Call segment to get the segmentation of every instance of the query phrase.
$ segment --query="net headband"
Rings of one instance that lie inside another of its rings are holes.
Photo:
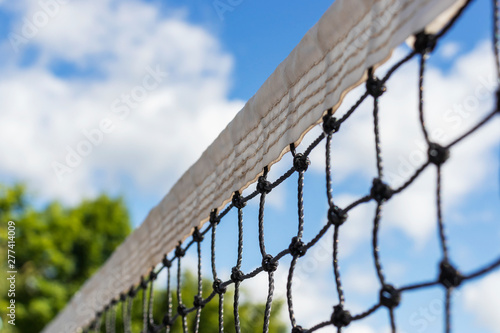
[[[281,64],[196,162],[182,176],[158,205],[151,210],[145,220],[117,249],[102,267],[82,287],[58,316],[42,332],[75,332],[90,323],[98,311],[133,285],[139,283],[140,279],[181,241],[188,237],[195,226],[200,226],[208,220],[210,211],[222,207],[229,202],[234,191],[244,189],[261,175],[264,167],[276,163],[288,150],[291,143],[299,144],[305,133],[318,123],[326,110],[331,108],[335,111],[346,93],[365,80],[367,69],[379,65],[389,58],[392,50],[413,34],[428,26],[437,30],[442,22],[446,22],[463,0],[336,0],[317,23],[303,38],[299,44]]]

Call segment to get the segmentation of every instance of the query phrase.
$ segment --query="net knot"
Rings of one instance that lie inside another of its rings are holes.
[[[141,277],[141,281],[140,286],[142,289],[147,289],[148,285],[148,282],[143,278],[145,277]]]
[[[193,237],[194,242],[195,242],[199,243],[203,241],[204,237],[198,228],[199,227],[195,227],[193,233],[192,237]]]
[[[150,322],[148,324],[148,329],[147,333],[154,332],[158,332],[162,327],[159,325],[154,324],[156,323]]]
[[[212,225],[217,224],[220,222],[220,218],[217,215],[217,211],[215,209],[210,212],[210,218],[209,220]]]
[[[499,112],[500,112],[500,87],[496,92],[496,111]]]
[[[429,143],[428,154],[429,161],[438,166],[443,164],[449,157],[449,149],[440,145],[436,143]]]
[[[227,288],[223,285],[221,280],[220,279],[216,279],[213,283],[213,289],[216,293],[220,295],[225,293]]]
[[[271,182],[267,181],[265,177],[264,176],[260,176],[258,179],[257,187],[257,191],[262,194],[263,193],[267,193],[271,192],[272,188]]]
[[[292,329],[291,333],[303,333],[304,331],[304,330],[301,326],[297,325],[298,326],[294,326]]]
[[[296,154],[295,154],[293,162],[294,169],[299,172],[305,172],[310,164],[311,163],[308,157],[300,153]]]
[[[306,248],[304,243],[297,237],[293,237],[290,244],[288,249],[293,257],[301,257],[305,255],[307,249]]]
[[[329,208],[328,213],[328,218],[329,222],[333,224],[335,226],[341,226],[346,220],[348,216],[346,212],[345,214],[342,209],[335,205],[333,205]]]
[[[373,179],[372,187],[370,193],[372,197],[373,198],[379,203],[380,203],[391,198],[393,193],[393,192],[389,185],[385,184],[380,178],[377,178]]]
[[[323,129],[326,134],[330,134],[338,132],[341,124],[336,118],[332,116],[332,109],[328,109],[328,114],[323,117]]]
[[[170,268],[172,266],[172,262],[168,259],[166,255],[165,255],[163,259],[162,260],[163,265],[168,268]]]
[[[133,286],[129,289],[128,296],[134,298],[137,293],[137,291]]]
[[[352,317],[349,311],[343,309],[343,306],[339,304],[339,305],[334,306],[334,311],[331,317],[331,321],[334,326],[338,328],[344,327],[348,326],[351,322],[352,321]]]
[[[376,77],[372,76],[370,71],[368,78],[366,82],[366,89],[369,94],[375,98],[377,98],[381,96],[386,90],[386,88],[383,81],[382,81]]]
[[[245,207],[246,206],[246,202],[243,199],[243,198],[237,190],[232,197],[232,202],[233,206],[237,208],[237,209],[241,209]]]
[[[463,280],[463,276],[456,269],[456,268],[451,265],[448,261],[445,260],[440,263],[440,269],[439,282],[444,286],[447,288],[458,287],[461,283]]]
[[[175,251],[175,256],[179,258],[183,257],[185,254],[185,250],[183,249],[182,248],[180,243],[176,248]]]
[[[126,300],[127,296],[125,293],[121,293],[120,296],[120,301],[124,302]]]
[[[179,306],[178,304],[177,310],[178,314],[182,317],[185,317],[188,313],[186,306],[182,304],[180,304]]]
[[[399,305],[399,304],[401,300],[401,295],[400,291],[395,288],[394,286],[385,284],[380,291],[380,303],[384,306],[388,308],[393,308]]]
[[[118,302],[118,300],[117,299],[113,299],[111,302],[111,306],[115,306]]]
[[[195,295],[194,297],[193,306],[196,308],[203,308],[205,304],[204,305],[203,298],[199,295]]]
[[[230,277],[232,281],[236,283],[236,282],[240,282],[244,280],[243,277],[244,275],[242,271],[237,267],[233,267],[232,270]]]
[[[437,41],[436,37],[432,34],[428,34],[423,31],[421,32],[420,32],[415,35],[414,50],[420,54],[424,54],[429,53],[433,51],[436,45]]]
[[[151,271],[149,277],[150,281],[152,281],[156,280],[157,276],[157,273],[155,271]]]
[[[274,272],[277,268],[279,263],[277,261],[273,261],[273,256],[269,254],[266,254],[263,258],[262,262],[262,266],[265,272]]]

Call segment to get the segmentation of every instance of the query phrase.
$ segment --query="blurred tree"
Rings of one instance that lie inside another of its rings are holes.
[[[60,311],[79,288],[104,262],[131,231],[129,214],[122,198],[113,198],[103,195],[91,200],[86,200],[73,207],[65,207],[55,200],[42,208],[36,208],[23,185],[4,186],[0,184],[0,222],[3,226],[0,230],[0,257],[7,258],[7,221],[14,221],[16,225],[16,267],[18,272],[16,280],[16,326],[8,325],[5,311],[1,311],[0,331],[8,333],[27,333],[38,332]],[[240,302],[240,319],[242,332],[262,332],[264,304],[254,303],[242,288]],[[218,332],[218,300],[214,299],[205,306],[201,313],[200,333]],[[197,288],[197,279],[191,272],[184,271],[182,287],[182,298],[187,307],[191,307]],[[160,323],[166,310],[167,294],[156,281],[154,300],[154,314],[155,322]],[[224,324],[225,332],[234,332],[233,295],[232,289],[225,294],[224,311]],[[274,300],[271,316],[270,332],[281,333],[287,331],[287,326],[277,317],[284,303],[280,300]],[[135,299],[133,305],[133,332],[140,332],[142,328],[142,292]],[[8,286],[6,277],[0,280],[0,308],[6,309],[9,299],[7,295]],[[117,332],[124,332],[121,320],[121,305],[117,305],[116,311],[117,321]],[[212,290],[211,280],[203,280],[203,294],[205,298]],[[190,332],[194,326],[195,314],[191,312],[187,317]],[[177,320],[171,331],[173,333],[182,332],[181,321]],[[177,298],[174,291],[172,297],[174,314],[177,307]],[[2,273],[7,271],[7,260],[2,260]],[[104,319],[101,332],[105,331]]]
[[[15,299],[16,303],[16,326],[8,325],[4,310],[2,311],[3,331],[8,332],[39,332],[65,305],[70,298],[79,288],[100,266],[131,231],[129,216],[122,198],[113,198],[103,195],[91,200],[86,200],[73,207],[63,207],[58,201],[53,201],[43,208],[37,209],[29,198],[25,186],[17,184],[13,186],[0,185],[0,219],[2,226],[0,230],[0,256],[7,259],[7,221],[14,221],[16,226],[16,245],[14,249],[17,270]],[[0,284],[0,308],[6,309],[8,300],[7,295],[8,286],[6,278],[2,278]],[[2,260],[2,271],[6,272],[6,260]]]

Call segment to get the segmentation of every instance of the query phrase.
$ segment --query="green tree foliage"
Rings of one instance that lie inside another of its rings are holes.
[[[55,200],[39,210],[34,206],[23,185],[5,186],[0,184],[0,238],[1,242],[0,251],[1,258],[7,258],[7,222],[13,220],[16,226],[16,237],[15,256],[17,272],[15,297],[16,303],[16,326],[8,325],[4,309],[2,312],[3,329],[7,332],[38,332],[63,308],[70,298],[89,277],[94,273],[131,231],[128,212],[122,198],[113,199],[103,195],[91,200],[86,200],[73,207],[65,207]],[[2,278],[0,285],[0,308],[6,309],[8,300],[7,295],[8,286],[6,278]],[[2,260],[2,271],[6,272],[6,260]]]
[[[73,207],[65,207],[61,203],[54,201],[41,208],[35,206],[24,185],[5,186],[0,184],[0,256],[7,259],[7,221],[14,221],[16,225],[16,245],[15,250],[17,274],[16,283],[16,326],[7,324],[6,310],[9,299],[7,295],[8,286],[6,278],[0,279],[0,302],[1,314],[0,331],[7,333],[29,333],[38,332],[61,310],[80,287],[104,262],[131,231],[129,214],[122,198],[113,198],[103,195],[91,200],[85,200]],[[239,311],[242,332],[261,332],[265,305],[252,302],[243,288],[241,294]],[[218,299],[214,299],[202,309],[200,333],[218,332]],[[154,302],[154,321],[160,323],[167,310],[167,294],[160,280],[155,283]],[[182,277],[182,301],[190,308],[197,290],[197,278],[187,270]],[[224,310],[224,324],[225,332],[234,332],[233,298],[235,292],[229,287],[225,295]],[[269,331],[279,333],[286,331],[286,326],[276,317],[284,303],[280,300],[274,300]],[[142,292],[133,300],[133,332],[140,332],[142,328]],[[121,304],[116,306],[116,322],[117,332],[123,332]],[[206,298],[212,289],[210,280],[203,280],[203,294]],[[172,312],[176,312],[178,302],[175,290],[171,292],[172,304]],[[191,332],[195,321],[195,313],[191,313],[187,317],[188,326]],[[172,329],[172,333],[182,333],[181,321],[178,319]],[[2,273],[7,271],[7,260],[2,260]],[[104,332],[105,320],[103,320],[102,332]]]

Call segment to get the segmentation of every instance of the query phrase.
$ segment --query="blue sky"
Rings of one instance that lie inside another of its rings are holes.
[[[13,33],[22,37],[27,22],[45,9],[38,1],[0,1],[0,96],[2,107],[0,114],[0,149],[6,157],[0,167],[0,182],[25,181],[42,203],[56,198],[70,204],[104,191],[124,195],[136,226],[255,92],[329,6],[331,1],[303,2],[228,1],[231,10],[218,14],[213,1],[75,1],[61,2],[48,22],[19,44],[11,43]],[[458,146],[444,172],[444,208],[453,261],[466,273],[498,257],[500,238],[498,194],[499,144],[497,119],[470,140]],[[492,98],[475,96],[476,89],[493,89],[489,1],[476,1],[459,23],[440,43],[429,63],[427,81],[429,126],[443,129],[445,142],[465,131],[492,107]],[[439,259],[433,205],[433,170],[428,170],[409,192],[387,204],[381,232],[381,252],[387,275],[398,285],[434,278]],[[421,148],[421,136],[414,117],[416,104],[416,62],[406,65],[388,84],[388,93],[381,99],[382,117],[382,143],[385,150],[387,173],[393,186],[403,178],[398,169],[405,165],[416,167]],[[373,143],[369,103],[365,103],[334,140],[334,194],[338,203],[343,206],[366,192],[374,175]],[[370,253],[370,227],[374,206],[368,203],[355,211],[341,236],[342,266],[349,307],[356,313],[375,302],[377,285]],[[320,252],[331,248],[331,233],[320,250],[305,257],[301,275],[314,282],[297,287],[297,316],[306,326],[329,317],[335,299],[330,261]],[[456,301],[455,332],[499,332],[500,320],[491,309],[500,307],[500,275],[496,273],[473,287],[464,287]],[[270,194],[266,228],[269,251],[286,247],[296,228],[295,201],[296,175]],[[437,303],[442,294],[439,288],[406,296],[397,314],[402,332],[439,332],[442,324]],[[325,221],[325,210],[322,152],[321,148],[311,156],[313,163],[306,176],[306,239],[310,239]],[[235,234],[235,214],[231,212],[220,232],[218,248],[221,269],[227,273],[236,259],[222,254],[236,250]],[[259,264],[256,242],[256,205],[252,203],[245,214],[246,234],[244,268],[250,269]],[[385,331],[388,326],[384,310],[374,318],[353,327],[345,332],[366,333]],[[147,78],[150,88],[142,101],[128,105],[124,98]],[[96,143],[90,146],[88,155],[76,160],[71,156],[90,136]],[[291,163],[288,157],[271,169],[271,179],[277,178]],[[349,94],[339,112],[343,112],[360,93],[359,89]],[[68,155],[74,164],[67,172],[57,171],[53,166],[67,163]],[[408,48],[405,44],[395,51],[393,62],[404,55]],[[95,129],[107,129],[105,118],[112,122],[112,130],[99,136]],[[258,290],[266,283],[260,278],[246,286]],[[287,263],[284,259],[277,277],[284,277]],[[283,225],[292,226],[283,238]],[[432,313],[426,317],[421,314],[426,309]],[[467,110],[459,114],[456,105]]]

